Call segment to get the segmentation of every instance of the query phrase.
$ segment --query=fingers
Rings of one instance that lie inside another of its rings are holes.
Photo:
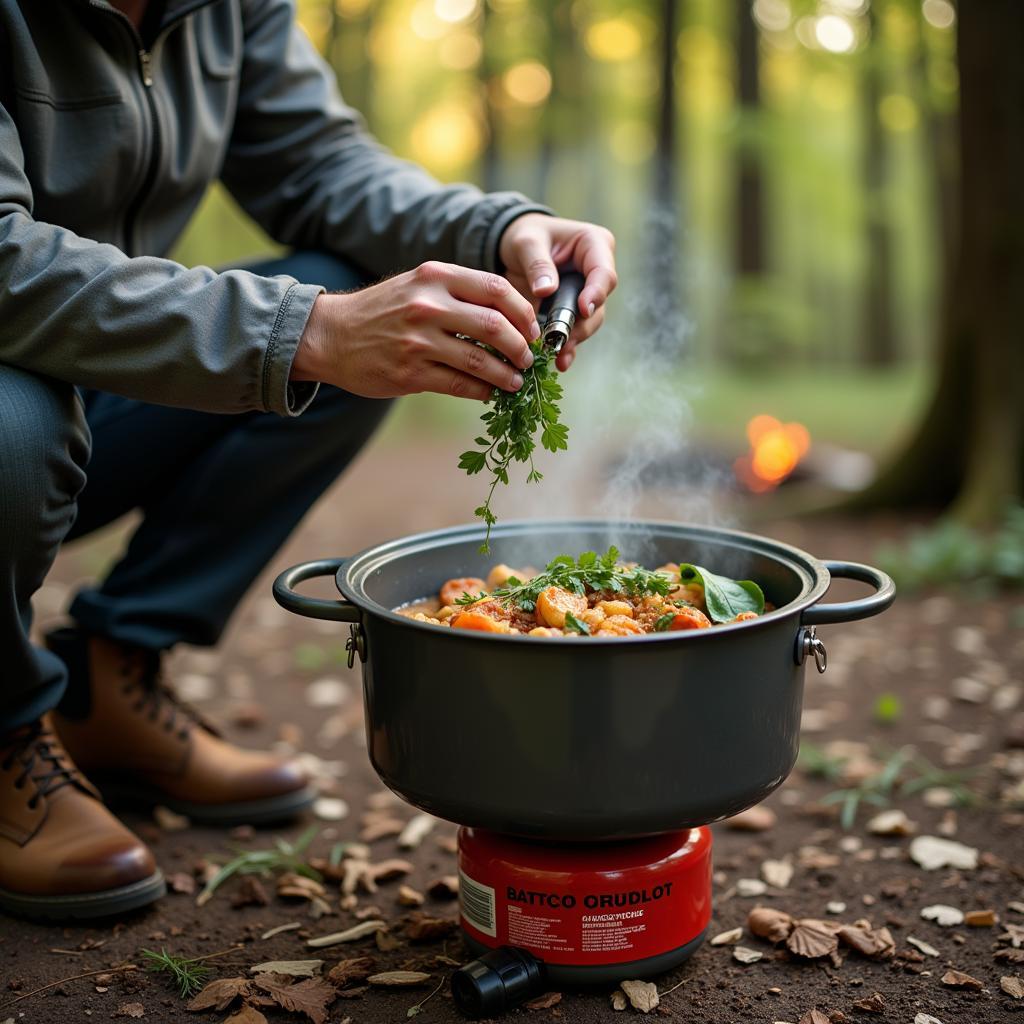
[[[531,233],[523,233],[516,241],[516,257],[517,271],[525,277],[532,295],[538,299],[545,297],[553,293],[558,286],[559,276],[551,254],[551,240],[547,234]]]
[[[475,377],[445,365],[434,364],[424,370],[420,383],[420,390],[485,402],[490,396],[494,388]]]
[[[588,318],[578,320],[572,334],[563,347],[556,360],[556,367],[561,372],[568,370],[575,358],[578,345],[594,334],[603,324],[605,316],[605,307],[600,307]]]
[[[525,369],[533,364],[533,354],[523,336],[499,310],[454,299],[450,299],[445,308],[438,313],[435,323],[449,334],[462,334],[489,345],[507,357],[515,366]]]
[[[434,360],[460,373],[487,383],[487,395],[495,387],[508,391],[517,391],[523,384],[523,377],[515,368],[472,342],[460,339],[441,333],[434,343]]]
[[[590,317],[602,307],[617,284],[617,276],[614,257],[614,239],[609,231],[595,227],[584,234],[576,248],[576,262],[585,276],[585,285],[580,295],[579,308],[584,317]]]
[[[466,303],[495,310],[522,335],[521,358],[516,358],[515,351],[501,350],[520,366],[529,366],[533,356],[526,356],[527,344],[540,334],[535,312],[530,302],[513,287],[509,281],[499,275],[443,263],[425,263],[417,271],[421,278],[442,285],[451,296]],[[462,326],[458,331],[477,337],[474,332]],[[489,337],[480,339],[492,343]]]

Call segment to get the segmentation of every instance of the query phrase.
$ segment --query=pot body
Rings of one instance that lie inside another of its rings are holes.
[[[804,678],[801,650],[813,605],[828,589],[829,572],[810,555],[762,538],[677,524],[633,523],[627,525],[583,522],[511,523],[495,532],[489,557],[478,554],[479,529],[464,528],[423,535],[368,551],[338,568],[337,583],[352,614],[327,616],[360,620],[352,627],[363,662],[367,745],[372,764],[386,785],[417,807],[462,825],[522,836],[563,841],[594,841],[653,835],[722,820],[762,800],[785,780],[797,757]],[[541,565],[560,552],[604,550],[611,538],[625,557],[653,566],[669,561],[691,561],[732,576],[757,580],[778,609],[753,622],[628,640],[509,638],[414,623],[388,609],[433,592],[449,577],[479,575],[498,562]],[[855,617],[841,604],[830,620]]]

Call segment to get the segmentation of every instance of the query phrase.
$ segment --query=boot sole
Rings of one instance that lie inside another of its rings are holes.
[[[0,908],[6,912],[33,919],[61,920],[102,918],[122,914],[149,905],[166,894],[166,886],[163,874],[159,870],[149,877],[125,886],[93,893],[73,894],[54,896],[38,896],[16,893],[0,889]]]
[[[90,777],[102,794],[106,803],[150,808],[160,805],[189,818],[193,823],[225,827],[249,824],[260,825],[287,821],[310,807],[318,793],[311,787],[257,800],[218,804],[204,804],[176,799],[155,789],[131,785],[120,781],[108,781]]]

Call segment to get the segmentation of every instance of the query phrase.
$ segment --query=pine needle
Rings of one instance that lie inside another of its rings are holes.
[[[224,950],[194,958],[175,957],[162,948],[159,953],[146,949],[140,951],[146,971],[168,974],[175,985],[182,999],[188,998],[199,992],[213,972],[211,968],[205,966],[203,962],[235,951],[240,947],[236,945]]]

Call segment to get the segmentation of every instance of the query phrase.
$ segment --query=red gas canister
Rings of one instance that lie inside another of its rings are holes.
[[[460,908],[462,929],[476,953],[510,946],[526,952],[542,963],[550,984],[606,983],[664,972],[688,957],[701,942],[711,917],[711,833],[703,827],[653,837],[606,844],[554,845],[534,842],[476,829],[461,828],[459,836]]]

